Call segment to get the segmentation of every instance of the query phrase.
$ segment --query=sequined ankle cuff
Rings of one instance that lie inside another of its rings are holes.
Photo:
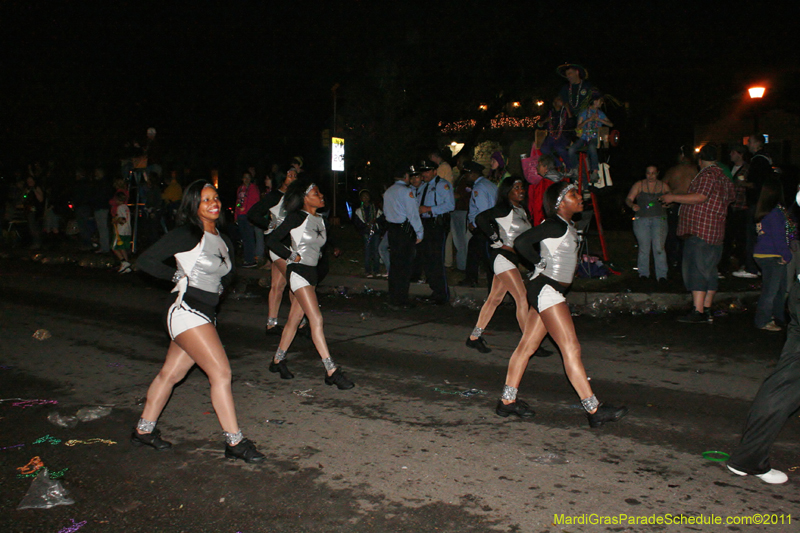
[[[590,396],[592,397],[586,398],[581,400],[581,403],[586,412],[589,413],[596,410],[599,406],[599,402],[595,395]]]
[[[516,400],[516,396],[519,388],[512,387],[505,384],[503,390],[501,397],[502,400],[512,401],[512,402]]]

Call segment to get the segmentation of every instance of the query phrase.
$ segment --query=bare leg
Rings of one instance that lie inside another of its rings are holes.
[[[541,317],[547,330],[560,349],[566,374],[570,382],[582,400],[591,397],[593,393],[584,368],[581,357],[581,350],[568,305],[564,303],[560,303],[542,311]],[[595,409],[589,413],[595,413]]]
[[[518,389],[523,375],[527,367],[530,358],[539,346],[548,332],[540,315],[534,308],[530,308],[528,312],[527,319],[522,337],[517,347],[512,354],[509,363],[505,385]],[[503,403],[510,404],[514,400],[505,400],[504,398]]]
[[[703,301],[704,308],[709,308],[712,306],[714,297],[717,291],[716,290],[712,291],[710,290],[705,293],[704,302]]]
[[[517,268],[502,273],[498,276],[514,299],[516,304],[516,316],[521,331],[524,333],[527,322],[528,315],[530,307],[527,300],[527,292],[520,272]]]
[[[497,308],[504,299],[507,289],[505,285],[496,274],[492,281],[492,287],[487,299],[483,305],[479,314],[478,320],[475,327],[482,330],[486,328]],[[479,336],[470,335],[470,340],[477,340]]]
[[[164,365],[148,389],[145,406],[142,418],[149,421],[157,421],[167,402],[175,385],[180,382],[196,362],[173,340],[169,347]]]
[[[295,291],[295,296],[296,300],[302,308],[302,310],[308,318],[313,342],[322,360],[330,358],[330,353],[324,336],[322,315],[319,306],[314,286],[306,286]],[[326,370],[329,376],[333,374],[336,368]]]
[[[279,349],[287,352],[296,335],[298,327],[304,315],[302,307],[296,298],[293,298],[290,310],[285,327],[284,327],[279,344]],[[277,364],[279,361],[273,358],[273,362]]]
[[[692,291],[692,297],[694,306],[697,311],[701,313],[704,312],[704,303],[707,299],[707,295],[706,291]]]
[[[191,366],[187,358],[193,361],[207,374],[211,388],[210,394],[212,403],[223,431],[236,434],[239,430],[231,388],[231,371],[229,362],[216,330],[212,324],[206,324],[183,332],[174,340],[168,353],[168,360],[177,359],[171,369],[167,369],[165,378],[154,390],[154,404],[151,412],[149,403],[150,391],[148,391],[148,400],[143,417],[147,420],[156,420],[167,399],[172,388],[186,373]],[[172,346],[176,346],[179,351],[173,351]],[[175,380],[179,375],[180,379]]]
[[[515,300],[516,306],[516,315],[521,332],[524,332],[527,319],[529,306],[527,300],[526,291],[519,269],[513,269],[494,276],[492,284],[492,289],[480,312],[476,328],[485,329],[493,316],[496,309],[502,302],[507,292],[511,293]],[[478,338],[471,334],[470,339],[475,340]]]
[[[278,318],[283,293],[287,283],[285,275],[286,269],[286,264],[284,259],[278,259],[272,262],[271,271],[271,285],[270,292],[268,296],[268,318]],[[267,329],[272,329],[269,325]]]

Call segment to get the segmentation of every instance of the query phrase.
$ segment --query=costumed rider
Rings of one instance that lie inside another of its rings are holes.
[[[422,264],[426,279],[433,293],[425,300],[438,305],[443,305],[449,302],[450,295],[444,263],[445,245],[450,228],[450,213],[455,209],[455,201],[452,185],[444,179],[436,175],[437,166],[431,161],[423,160],[418,169],[422,176],[424,183],[421,188],[419,204],[419,212],[424,229],[424,238],[421,244],[423,257]]]
[[[286,362],[286,354],[292,343],[303,315],[308,317],[312,340],[322,360],[326,372],[324,380],[327,385],[335,385],[340,389],[350,389],[355,385],[332,360],[323,331],[323,322],[315,289],[319,279],[318,268],[322,259],[323,249],[328,239],[327,221],[317,212],[325,206],[324,197],[315,183],[305,174],[290,185],[284,196],[285,220],[268,237],[268,247],[287,263],[286,274],[290,289],[295,295],[279,345],[269,369],[280,374],[281,379],[291,379],[295,376],[289,371]],[[288,237],[290,244],[284,242]]]
[[[567,377],[577,393],[586,412],[591,428],[600,427],[605,423],[618,420],[627,414],[628,409],[600,403],[592,390],[581,359],[581,350],[565,295],[573,280],[577,264],[579,245],[579,237],[571,218],[583,209],[583,201],[575,186],[566,182],[561,182],[548,188],[545,194],[545,207],[548,217],[546,221],[520,235],[515,242],[515,247],[520,256],[536,266],[533,276],[527,287],[527,298],[530,308],[527,321],[521,341],[511,356],[504,388],[495,410],[499,416],[506,417],[512,414],[522,417],[533,417],[534,413],[526,403],[517,399],[518,388],[530,358],[548,333],[560,348]],[[535,249],[536,243],[540,244],[541,256]]]
[[[424,231],[419,212],[419,206],[410,184],[410,170],[404,168],[396,171],[394,184],[387,189],[383,197],[383,203],[384,213],[388,228],[389,247],[391,268],[389,272],[388,281],[389,298],[388,305],[390,309],[397,310],[411,306],[408,299],[412,267],[414,260],[416,245],[422,242],[424,235]]]

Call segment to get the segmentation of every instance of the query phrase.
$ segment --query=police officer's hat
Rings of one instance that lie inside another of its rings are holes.
[[[436,169],[438,167],[432,161],[425,159],[424,158],[416,168],[418,172],[424,172],[424,171]]]
[[[408,167],[407,173],[408,171],[409,176],[412,176],[419,175],[421,171],[419,169],[417,166],[413,164]]]
[[[474,161],[465,162],[463,166],[465,171],[469,173],[472,172],[476,173],[480,175],[483,171],[485,167],[482,165]]]

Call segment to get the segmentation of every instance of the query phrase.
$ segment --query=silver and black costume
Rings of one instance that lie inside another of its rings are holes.
[[[539,297],[546,285],[550,286],[562,295],[566,295],[568,288],[561,283],[572,284],[578,260],[579,237],[574,225],[557,216],[546,220],[541,224],[527,231],[518,237],[515,242],[515,248],[520,255],[532,264],[536,265],[534,276],[528,284],[527,289],[528,301],[535,309],[540,310]],[[541,254],[537,252],[534,245],[540,243]]]
[[[293,291],[307,285],[315,286],[318,282],[318,266],[322,257],[328,234],[325,219],[319,215],[312,215],[305,211],[298,211],[287,214],[282,224],[269,234],[268,247],[279,257],[287,260],[287,278]],[[289,237],[289,246],[284,242]],[[298,255],[300,260],[296,261]]]
[[[498,256],[505,258],[516,267],[519,261],[516,253],[501,247],[507,246],[513,249],[516,239],[531,228],[528,215],[524,208],[520,206],[515,207],[509,204],[499,205],[480,213],[476,218],[476,224],[487,236],[490,242],[490,251],[491,261],[495,274],[509,269],[503,268],[498,272]]]
[[[216,310],[220,295],[233,278],[234,272],[231,241],[224,235],[205,232],[200,236],[200,230],[188,225],[179,227],[168,233],[142,254],[137,261],[137,268],[157,278],[177,282],[172,291],[179,294],[166,314],[166,327],[172,339],[189,329],[208,323],[216,324]],[[174,257],[177,268],[165,264],[166,260]]]

